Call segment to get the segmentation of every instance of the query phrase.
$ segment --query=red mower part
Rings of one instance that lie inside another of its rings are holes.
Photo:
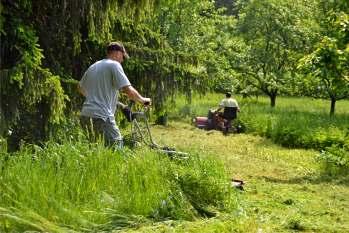
[[[196,127],[201,128],[207,128],[208,126],[208,118],[206,117],[195,117],[194,122]]]

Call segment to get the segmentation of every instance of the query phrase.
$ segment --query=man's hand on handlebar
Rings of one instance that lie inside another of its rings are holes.
[[[146,106],[151,106],[151,99],[149,98],[143,98],[142,101],[143,105]]]

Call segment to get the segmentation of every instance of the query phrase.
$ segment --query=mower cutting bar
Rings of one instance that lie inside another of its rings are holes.
[[[130,110],[130,119],[132,119],[132,128],[131,128],[133,140],[136,141],[136,135],[139,135],[142,142],[152,149],[154,149],[162,153],[164,153],[172,157],[176,156],[180,156],[182,158],[188,158],[188,153],[176,151],[175,149],[167,147],[168,146],[161,146],[156,143],[153,139],[145,112],[133,112],[133,114]],[[142,130],[140,125],[139,120],[143,121],[145,125],[145,132],[142,132]],[[145,135],[146,133],[149,139],[150,140],[147,140]],[[132,107],[133,103],[132,103],[128,106]]]

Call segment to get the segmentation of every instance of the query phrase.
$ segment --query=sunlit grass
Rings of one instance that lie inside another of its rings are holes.
[[[283,113],[286,115],[293,113],[305,114],[306,116],[315,117],[311,120],[318,119],[313,123],[317,125],[322,122],[328,122],[328,124],[349,124],[349,120],[347,116],[349,115],[349,100],[342,100],[337,102],[335,116],[331,118],[329,114],[330,104],[330,100],[317,99],[302,97],[278,97],[275,109],[270,106],[270,99],[264,96],[244,98],[240,96],[234,96],[237,100],[241,108],[240,117],[244,119],[253,119],[262,115],[263,117],[271,114],[278,115]],[[188,120],[192,117],[199,116],[206,116],[209,109],[216,109],[224,96],[216,93],[211,93],[203,96],[199,95],[194,95],[192,102],[188,104],[184,96],[177,96],[175,106],[170,108],[169,113],[171,119],[184,119]]]
[[[250,126],[249,134],[232,135],[224,136],[220,131],[206,131],[194,128],[190,119],[196,116],[206,116],[208,109],[215,108],[222,97],[216,94],[195,98],[190,106],[185,103],[184,99],[180,99],[177,108],[177,112],[172,115],[173,120],[168,127],[157,126],[154,130],[160,143],[173,145],[182,150],[189,148],[203,154],[210,154],[225,161],[226,168],[232,177],[246,180],[246,190],[240,200],[241,217],[234,224],[234,231],[249,232],[292,232],[296,231],[313,232],[349,232],[349,213],[345,210],[349,209],[349,180],[347,176],[330,177],[324,174],[320,164],[316,159],[319,154],[318,150],[291,149],[280,147],[264,137],[253,135],[259,134],[265,137],[268,125],[273,119],[281,127],[291,124],[298,127],[300,133],[311,135],[315,130],[326,135],[345,135],[345,131],[349,124],[349,101],[339,101],[337,105],[336,114],[334,118],[329,118],[329,101],[306,98],[279,98],[276,109],[270,109],[268,98],[260,97],[256,100],[252,99],[245,100],[237,97],[242,111],[239,116]],[[221,232],[230,232],[229,227],[233,223],[225,219],[217,220],[225,222],[227,227]],[[203,232],[211,232],[216,223],[210,222]],[[182,232],[183,225],[176,227],[177,232]],[[188,224],[185,230],[196,232]],[[165,232],[172,232],[167,227]]]
[[[14,155],[8,155],[0,158],[0,232],[7,232],[32,230],[50,232],[65,232],[69,230],[82,231],[107,231],[145,224],[151,221],[161,221],[166,219],[181,220],[193,220],[211,211],[214,216],[216,211],[234,211],[237,202],[222,163],[216,159],[207,157],[203,159],[195,155],[185,161],[173,160],[163,154],[159,154],[148,150],[142,150],[133,151],[126,149],[122,151],[114,151],[99,144],[90,145],[83,142],[67,142],[62,145],[50,142],[44,149],[36,146],[26,147]]]
[[[290,147],[323,149],[334,144],[343,145],[346,143],[349,130],[349,100],[338,101],[335,116],[331,117],[329,114],[329,101],[319,99],[291,97],[278,97],[277,104],[275,108],[270,107],[268,98],[262,96],[257,98],[243,98],[236,96],[242,111],[238,114],[240,119],[246,127],[247,132],[271,138],[275,142],[284,146]],[[184,97],[179,97],[176,102],[177,104],[172,109],[170,116],[171,119],[189,123],[195,116],[207,116],[209,109],[216,109],[220,101],[224,96],[216,94],[208,94],[204,96],[195,96],[191,104],[187,104]]]
[[[326,101],[294,98],[278,98],[277,109],[271,109],[267,98],[259,97],[257,102],[253,99],[246,100],[237,96],[242,111],[240,116],[250,127],[248,134],[232,134],[225,136],[220,131],[206,131],[195,128],[192,124],[192,117],[207,114],[208,109],[217,107],[222,95],[210,95],[203,97],[195,97],[190,107],[183,98],[179,98],[179,104],[171,108],[169,126],[152,126],[153,139],[160,144],[174,147],[178,150],[190,153],[192,158],[187,161],[173,160],[142,147],[134,151],[127,149],[115,152],[97,144],[90,145],[84,142],[66,142],[62,144],[51,143],[45,148],[29,147],[14,155],[2,153],[0,160],[0,232],[40,231],[45,232],[192,232],[293,232],[297,231],[310,232],[349,232],[349,177],[326,176],[321,169],[321,164],[315,159],[319,153],[316,149],[292,149],[276,145],[271,133],[266,139],[268,130],[270,119],[275,119],[271,129],[283,128],[290,124],[302,122],[299,132],[307,133],[308,129],[318,129],[321,124],[324,133],[332,132],[340,135],[348,124],[348,101],[338,102],[335,118],[328,118],[328,106]],[[244,192],[237,192],[229,186],[229,181],[232,177],[246,181]],[[205,211],[213,213],[214,217],[208,219]]]
[[[259,229],[263,232],[293,232],[299,228],[306,232],[347,232],[349,228],[349,214],[346,210],[349,206],[349,183],[347,178],[325,177],[316,158],[318,152],[314,150],[294,149],[283,148],[260,136],[241,134],[225,136],[220,131],[206,131],[198,129],[186,123],[171,122],[168,127],[158,126],[153,129],[156,138],[160,143],[172,145],[182,150],[191,149],[204,155],[209,154],[221,159],[224,163],[231,177],[246,180],[245,190],[239,198],[240,202],[240,215],[238,219],[231,220],[223,218],[207,222],[208,227],[201,230],[203,232],[212,232],[220,221],[227,228],[222,228],[220,232],[230,232],[234,230],[241,232],[255,232]],[[185,223],[175,228],[179,232],[184,232],[183,227],[189,232],[198,232],[196,229],[192,230],[193,225]],[[171,228],[164,227],[166,232],[171,232]]]

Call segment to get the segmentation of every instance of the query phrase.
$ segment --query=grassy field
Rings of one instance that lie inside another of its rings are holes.
[[[172,112],[170,127],[157,127],[154,131],[158,139],[165,144],[173,144],[178,148],[185,150],[189,148],[194,149],[203,154],[210,154],[219,158],[224,162],[231,177],[242,179],[246,181],[246,191],[240,196],[240,218],[233,223],[223,218],[225,228],[216,232],[292,232],[296,231],[311,232],[349,232],[349,181],[348,176],[328,176],[317,159],[319,154],[318,150],[285,148],[274,144],[272,140],[257,135],[266,135],[262,128],[268,126],[268,119],[273,119],[280,122],[284,121],[286,125],[293,124],[300,128],[301,133],[311,136],[312,132],[319,129],[329,134],[333,131],[343,133],[349,126],[349,101],[343,101],[337,102],[336,117],[329,117],[329,101],[306,98],[291,98],[279,97],[276,109],[271,109],[267,98],[259,96],[258,100],[237,98],[242,109],[240,116],[248,125],[250,134],[231,135],[226,137],[216,131],[205,131],[193,128],[189,123],[194,116],[206,116],[208,109],[216,108],[221,96],[214,94],[197,98],[189,107],[181,97],[177,103],[177,112]],[[192,230],[192,224],[182,225],[175,228],[180,232],[192,231],[197,232],[211,232],[220,224],[220,220],[215,219],[204,223],[212,226],[212,228],[202,228],[200,220]],[[171,227],[165,228],[170,231]]]
[[[169,126],[160,126],[152,125],[153,136],[159,144],[171,146],[190,153],[193,157],[188,161],[174,161],[161,154],[157,154],[143,148],[113,152],[98,144],[90,146],[79,139],[62,144],[49,143],[46,148],[31,146],[13,155],[1,153],[0,164],[0,232],[22,232],[27,231],[54,232],[205,232],[257,232],[349,232],[349,176],[343,175],[329,176],[318,159],[319,151],[318,144],[303,144],[286,147],[276,144],[276,133],[285,127],[280,123],[269,128],[270,119],[300,127],[298,132],[306,135],[307,143],[314,141],[310,132],[321,132],[325,142],[341,142],[343,134],[348,127],[349,105],[348,101],[338,102],[336,118],[328,118],[328,105],[326,101],[292,98],[278,98],[277,109],[272,110],[268,105],[268,99],[259,97],[258,101],[238,98],[242,111],[240,117],[248,127],[248,134],[231,134],[227,136],[218,131],[206,131],[195,128],[192,124],[192,117],[206,114],[208,109],[215,108],[221,97],[220,95],[208,95],[204,97],[195,98],[190,106],[186,104],[183,98],[179,98],[176,106],[171,108]],[[244,191],[239,191],[229,186],[231,178],[241,179],[246,182]],[[331,136],[329,141],[327,135]]]
[[[307,114],[313,113],[319,117],[326,119],[329,119],[330,104],[330,100],[317,99],[305,97],[300,98],[298,97],[285,97],[281,96],[277,97],[276,105],[275,109],[270,108],[270,99],[264,96],[243,98],[240,96],[234,96],[238,101],[242,111],[241,116],[247,113],[253,112],[258,114],[274,112],[280,113],[283,112],[290,112],[295,111]],[[199,95],[194,95],[192,102],[189,105],[183,96],[177,96],[175,99],[176,106],[174,108],[170,108],[170,115],[174,118],[179,119],[178,116],[182,117],[185,114],[189,112],[192,114],[207,114],[208,109],[217,108],[221,100],[224,96],[223,94],[209,93],[203,96]],[[349,100],[342,100],[336,102],[336,114],[337,118],[341,119],[349,114]]]
[[[333,173],[337,173],[337,168],[332,169],[330,164],[335,164],[345,168],[341,171],[348,174],[349,162],[349,100],[337,102],[336,114],[333,116],[328,115],[329,101],[309,98],[279,97],[277,106],[274,108],[269,107],[269,100],[263,96],[257,99],[249,98],[242,99],[238,97],[241,108],[241,112],[237,121],[245,128],[247,133],[262,136],[266,138],[270,138],[274,143],[289,148],[305,148],[323,151],[320,158],[327,162],[328,170],[333,170]],[[215,108],[222,97],[216,94],[196,97],[191,105],[186,104],[183,98],[179,98],[177,107],[172,110],[170,116],[173,120],[189,123],[194,116],[206,116],[209,109]]]
[[[239,208],[240,214],[239,218],[233,221],[225,216],[221,218],[195,222],[194,224],[183,224],[174,227],[179,232],[213,232],[216,227],[223,226],[218,232],[292,232],[296,231],[311,232],[349,232],[349,226],[349,184],[347,179],[331,178],[324,176],[316,159],[318,152],[312,150],[294,149],[287,149],[273,144],[270,140],[257,136],[243,134],[224,136],[218,131],[205,131],[194,128],[186,124],[173,122],[166,128],[158,126],[153,130],[157,138],[161,143],[170,144],[182,149],[191,148],[203,154],[210,154],[224,161],[226,167],[231,177],[242,179],[246,182],[246,190],[239,195],[240,204]],[[213,228],[202,227],[203,222]],[[173,227],[165,227],[169,233]]]

